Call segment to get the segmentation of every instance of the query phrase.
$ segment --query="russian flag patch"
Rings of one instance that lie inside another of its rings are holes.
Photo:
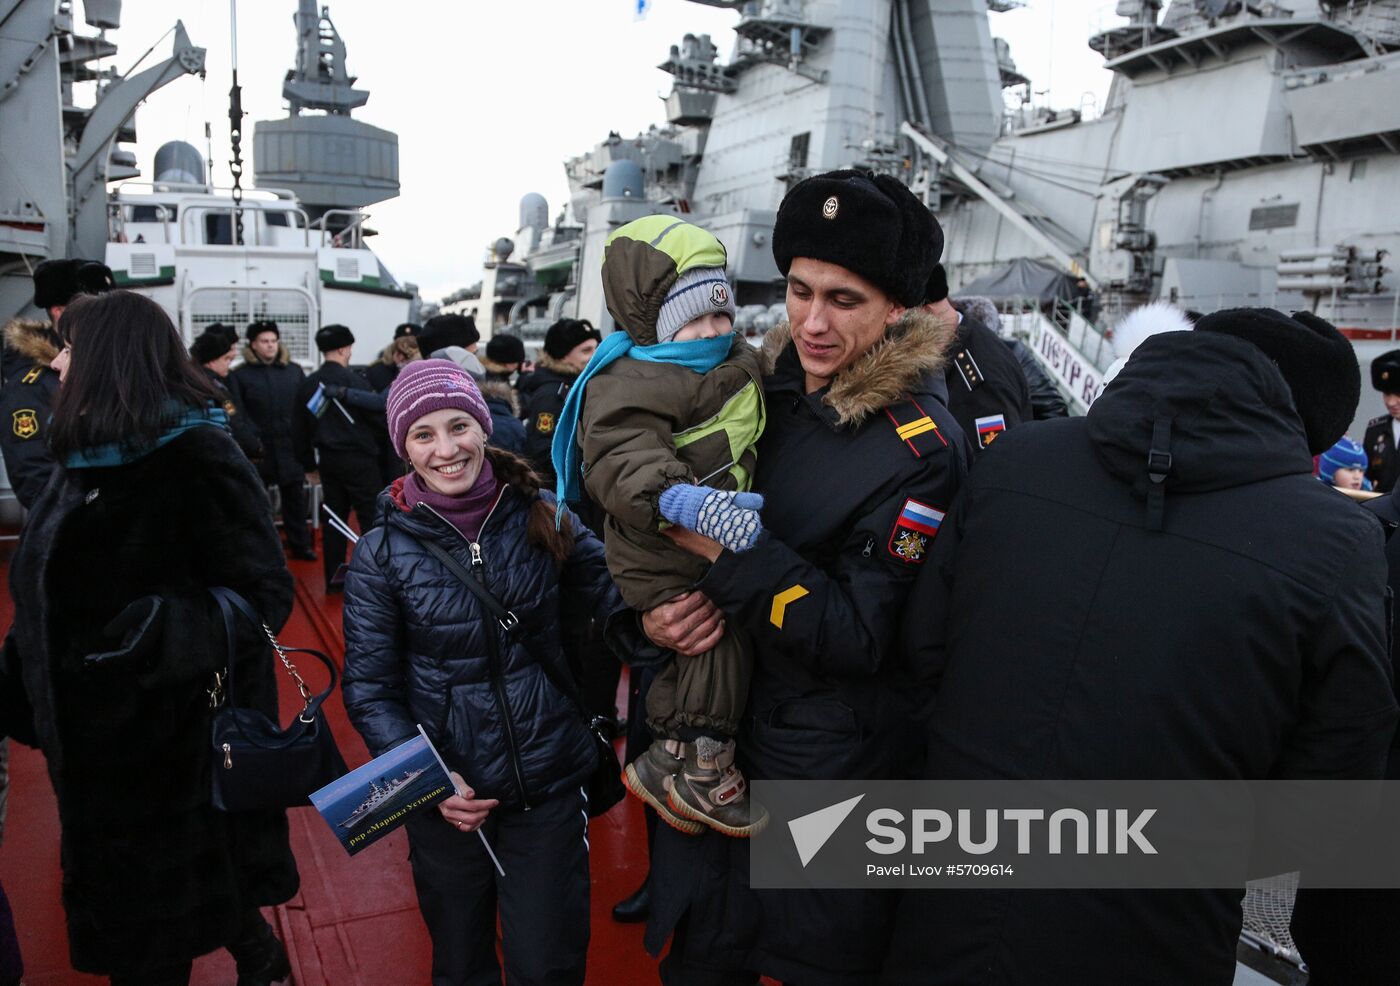
[[[891,555],[903,562],[913,564],[921,563],[927,553],[929,544],[936,535],[945,515],[943,511],[910,498],[906,500],[896,521],[888,543],[888,549]]]
[[[975,418],[975,425],[979,447],[983,449],[987,448],[997,436],[1006,430],[1005,417],[1001,414]]]

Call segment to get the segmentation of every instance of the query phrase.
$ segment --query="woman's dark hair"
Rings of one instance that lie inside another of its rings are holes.
[[[155,301],[130,291],[118,290],[101,295],[76,298],[64,311],[59,321],[58,332],[70,349],[72,361],[54,405],[49,443],[59,461],[80,450],[115,442],[132,451],[151,445],[185,408],[202,408],[220,399],[200,369],[192,361],[177,330],[164,310]],[[170,401],[180,406],[172,416]]]
[[[488,446],[485,453],[499,482],[513,487],[531,504],[526,533],[527,543],[549,554],[558,566],[566,562],[574,547],[574,533],[568,517],[556,528],[554,504],[539,497],[541,479],[526,460],[508,451]]]

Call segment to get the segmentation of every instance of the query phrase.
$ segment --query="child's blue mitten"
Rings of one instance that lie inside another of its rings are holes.
[[[722,491],[688,484],[679,484],[667,488],[659,498],[659,509],[665,519],[677,525],[713,539],[731,551],[745,551],[753,546],[762,530],[761,521],[758,512],[763,506],[763,496],[754,493]]]

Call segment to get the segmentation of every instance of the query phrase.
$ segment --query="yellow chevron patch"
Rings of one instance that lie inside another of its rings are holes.
[[[809,594],[808,590],[799,585],[795,585],[782,591],[774,596],[770,613],[770,622],[780,631],[783,627],[785,612],[788,605]]]

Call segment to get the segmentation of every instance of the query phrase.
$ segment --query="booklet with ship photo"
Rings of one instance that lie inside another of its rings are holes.
[[[399,827],[415,814],[432,808],[436,803],[454,794],[455,789],[446,767],[420,725],[418,737],[405,742],[311,794],[309,798],[350,855],[355,854]]]

